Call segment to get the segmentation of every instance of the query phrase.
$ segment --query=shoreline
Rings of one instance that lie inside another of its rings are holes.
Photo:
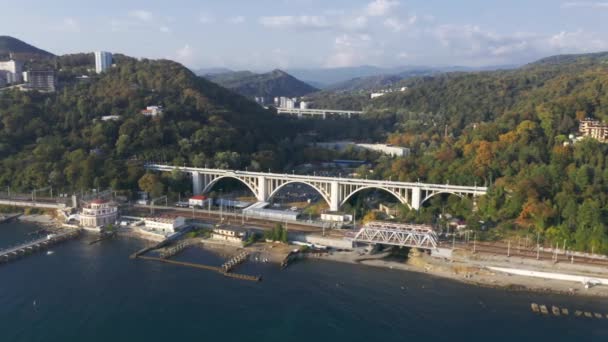
[[[335,252],[318,254],[302,253],[299,258],[312,261],[319,260],[395,270],[429,275],[433,277],[455,281],[472,286],[518,292],[526,292],[542,294],[552,294],[590,298],[608,298],[608,287],[602,286],[597,286],[586,289],[579,283],[503,273],[490,270],[485,266],[505,266],[500,264],[490,265],[481,265],[470,260],[455,260],[439,259],[425,255],[412,257],[406,262],[401,262],[384,258],[383,255],[375,256],[359,256],[355,251]],[[276,245],[260,243],[247,247],[219,243],[215,242],[209,243],[202,239],[195,247],[215,254],[220,257],[226,258],[236,254],[241,250],[247,250],[268,255],[269,262],[279,265],[284,256],[293,249],[294,245]],[[143,236],[129,236],[150,241]]]
[[[485,261],[478,256],[466,255],[458,255],[451,260],[433,257],[423,254],[410,256],[407,261],[402,261],[387,259],[385,254],[373,255],[360,255],[354,251],[339,252],[335,251],[329,253],[313,254],[307,253],[301,254],[300,258],[311,260],[321,260],[424,274],[434,277],[456,281],[467,285],[511,291],[586,297],[587,298],[608,298],[608,286],[599,285],[587,289],[579,282],[542,278],[492,271],[487,267],[519,268],[534,271],[547,271],[547,267],[551,267],[553,271],[574,274],[583,270],[571,270],[567,265],[550,265],[542,264],[530,265],[530,260],[521,260],[514,258],[507,260],[501,260],[492,256],[484,256]],[[248,250],[253,253],[259,253],[265,256],[269,262],[279,265],[283,259],[294,247],[293,245],[258,243],[245,247],[197,238],[198,242],[195,246],[225,258],[237,253],[241,250]],[[51,215],[43,214],[19,216],[18,222],[35,224],[45,228],[60,228],[61,226]],[[139,232],[119,230],[119,236],[139,239],[148,242],[159,242],[158,237]],[[577,274],[591,278],[600,274],[587,275]],[[600,270],[586,270],[590,272],[600,272]]]
[[[460,261],[445,261],[441,259],[436,259],[429,256],[415,257],[405,262],[400,262],[383,258],[366,258],[362,259],[354,252],[334,252],[330,254],[304,257],[312,261],[320,260],[358,265],[424,274],[438,278],[451,280],[474,286],[517,292],[525,292],[564,295],[576,297],[597,298],[608,298],[608,287],[598,286],[585,289],[580,283],[510,274],[492,271],[484,266]]]

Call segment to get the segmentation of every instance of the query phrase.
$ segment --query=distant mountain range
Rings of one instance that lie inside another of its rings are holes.
[[[557,55],[544,58],[532,63],[526,65],[525,67],[532,67],[544,65],[560,65],[564,66],[574,64],[580,65],[589,64],[599,64],[608,65],[608,52],[599,52],[597,53],[577,54],[573,54]]]
[[[506,69],[512,69],[518,67],[514,65],[488,66],[478,68],[458,66],[435,67],[415,66],[405,66],[386,68],[365,65],[364,66],[337,68],[305,69],[288,69],[287,72],[300,79],[319,88],[326,89],[343,89],[345,84],[353,82],[361,83],[361,80],[371,81],[371,86],[364,86],[365,89],[370,89],[376,81],[386,78],[390,81],[395,75],[402,79],[430,74],[460,71],[467,72]],[[376,79],[372,78],[382,76]]]
[[[235,71],[232,70],[227,68],[221,67],[217,67],[213,68],[203,68],[195,70],[192,71],[197,75],[201,76],[210,75],[225,74],[230,73]]]
[[[442,71],[431,69],[421,69],[419,70],[414,70],[406,71],[395,74],[369,76],[356,78],[333,84],[323,88],[324,91],[345,92],[368,91],[380,90],[393,87],[398,85],[402,81],[409,78],[416,77],[432,76],[443,72]]]
[[[0,36],[0,57],[4,58],[8,58],[12,54],[15,58],[25,60],[40,58],[50,58],[56,56],[51,53],[41,49],[35,47],[20,40],[10,36]]]
[[[286,71],[276,70],[266,73],[257,73],[250,71],[235,71],[225,68],[209,68],[196,70],[197,74],[225,87],[233,90],[243,95],[251,97],[261,96],[267,98],[278,96],[301,96],[309,94],[319,89],[332,92],[342,92],[373,91],[392,87],[409,78],[417,77],[432,76],[448,72],[466,72],[511,69],[518,67],[514,65],[505,65],[475,68],[459,66],[437,67],[422,67],[406,66],[390,68],[383,68],[372,66],[367,66],[336,68],[310,69],[290,69]]]
[[[213,82],[247,97],[264,97],[268,102],[271,98],[280,96],[295,97],[299,97],[317,91],[318,89],[300,80],[279,69],[266,73],[257,74],[250,71],[233,71],[221,73],[208,73],[201,76]]]

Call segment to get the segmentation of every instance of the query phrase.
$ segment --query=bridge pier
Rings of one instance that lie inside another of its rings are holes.
[[[330,195],[330,211],[338,211],[339,209],[340,202],[339,193],[339,184],[336,180],[331,182]]]
[[[413,189],[412,187],[412,192],[411,205],[412,209],[417,210],[421,209],[420,208],[421,196],[421,191],[420,187],[414,187]]]
[[[266,202],[268,199],[268,195],[267,182],[266,177],[262,176],[258,176],[258,190],[257,197],[258,201],[262,202]]]
[[[193,186],[193,194],[195,195],[199,195],[202,193],[204,186],[202,177],[201,173],[197,171],[194,171],[190,174],[192,174]]]

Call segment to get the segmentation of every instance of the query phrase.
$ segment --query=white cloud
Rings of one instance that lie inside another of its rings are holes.
[[[246,19],[245,18],[244,16],[235,16],[227,19],[228,23],[235,24],[240,24],[244,23]]]
[[[403,21],[396,18],[392,17],[385,19],[384,24],[385,27],[393,31],[394,32],[399,32],[403,31],[412,26],[417,22],[417,16],[413,15],[415,16],[410,16],[407,20]]]
[[[259,19],[260,24],[267,28],[276,29],[311,30],[329,30],[341,32],[361,31],[368,26],[368,18],[365,16],[337,16],[315,15],[307,15],[293,16],[289,15],[287,16],[266,16]]]
[[[300,16],[273,16],[261,17],[259,21],[263,26],[271,28],[294,28],[317,29],[327,28],[330,26],[325,16],[312,16],[302,15]]]
[[[368,24],[368,18],[365,16],[357,16],[352,18],[348,18],[343,21],[343,24],[344,28],[351,30],[358,30],[366,28]]]
[[[608,41],[603,39],[598,38],[593,35],[581,30],[573,32],[567,32],[563,31],[548,38],[548,45],[553,49],[559,52],[590,52],[608,49]]]
[[[376,46],[374,41],[369,34],[344,34],[337,36],[334,40],[334,48],[332,53],[327,59],[325,63],[325,67],[345,67],[354,66],[367,63],[370,58],[382,55],[383,51]]]
[[[214,17],[209,14],[205,13],[202,13],[199,18],[199,21],[204,24],[209,24],[215,22],[215,21]]]
[[[171,29],[167,26],[162,26],[158,29],[163,33],[170,33],[171,31]]]
[[[55,28],[59,31],[77,33],[81,31],[80,25],[78,21],[73,18],[67,17],[69,18],[64,18],[61,23]]]
[[[145,10],[132,10],[127,14],[131,17],[141,21],[148,22],[152,20],[154,15],[150,12]]]
[[[395,0],[375,0],[367,5],[366,10],[366,14],[370,16],[383,16],[389,13],[390,10],[399,5],[399,2]]]
[[[189,44],[186,44],[186,45],[176,51],[174,59],[181,63],[190,67],[195,60],[195,53],[194,51]]]
[[[448,49],[454,56],[467,57],[486,61],[511,62],[515,60],[530,60],[549,55],[563,53],[581,53],[608,49],[608,41],[598,38],[591,33],[583,31],[568,32],[564,31],[551,35],[517,32],[509,34],[499,34],[490,30],[485,30],[478,26],[472,25],[455,26],[451,25],[440,25],[432,33],[444,48]]]
[[[596,2],[590,1],[576,1],[574,2],[566,2],[561,4],[561,8],[581,8],[604,9],[608,9],[608,2],[594,1]]]

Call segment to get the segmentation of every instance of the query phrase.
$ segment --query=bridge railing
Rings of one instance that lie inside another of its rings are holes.
[[[368,185],[390,187],[396,187],[419,188],[422,190],[435,191],[457,191],[478,194],[485,194],[488,188],[481,186],[467,186],[447,184],[438,184],[414,182],[403,182],[388,180],[374,180],[346,177],[333,177],[310,175],[301,175],[281,173],[260,172],[236,170],[231,170],[207,168],[200,168],[183,166],[175,166],[159,164],[152,162],[148,162],[143,165],[148,169],[168,172],[177,169],[186,172],[198,172],[210,174],[215,174],[253,176],[263,176],[269,179],[277,178],[307,181],[323,181],[332,182],[337,181],[343,184],[364,185]]]

